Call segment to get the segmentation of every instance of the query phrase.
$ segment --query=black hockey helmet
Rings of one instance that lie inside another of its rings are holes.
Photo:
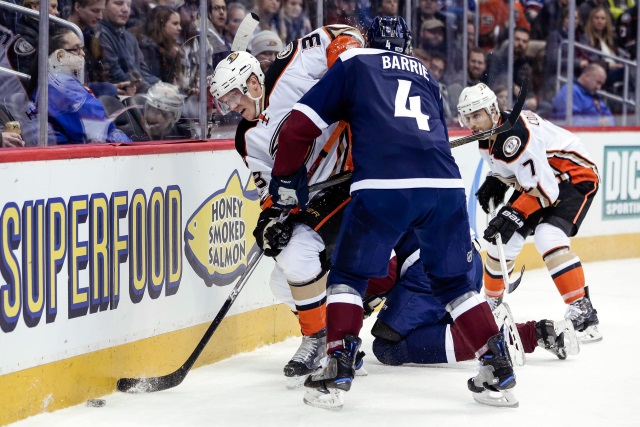
[[[369,47],[383,49],[403,54],[410,55],[412,51],[411,40],[411,33],[404,19],[400,16],[376,16],[367,32],[367,40]]]

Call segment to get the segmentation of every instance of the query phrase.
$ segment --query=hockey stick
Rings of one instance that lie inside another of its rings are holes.
[[[227,299],[200,341],[184,364],[175,371],[169,374],[162,376],[146,378],[122,378],[118,380],[116,386],[118,391],[133,393],[147,393],[160,391],[175,387],[181,383],[189,372],[228,312],[233,303],[260,261],[263,256],[263,252],[260,248],[247,263],[247,268],[240,278]],[[346,181],[351,178],[351,173],[337,174],[335,177],[326,181],[309,186],[309,191],[317,191]]]
[[[246,51],[247,47],[252,36],[260,21],[260,19],[258,15],[252,12],[247,14],[241,23],[238,28],[231,47],[231,52],[242,51]]]
[[[513,282],[510,282],[510,279],[506,261],[506,257],[504,252],[504,248],[501,235],[498,233],[495,237],[495,242],[497,247],[502,274],[503,280],[507,293],[511,293],[516,290],[520,283],[522,279],[525,270],[525,266],[523,265],[519,278]],[[495,218],[496,214],[495,206],[492,198],[489,201],[489,206],[492,218]]]
[[[524,79],[516,102],[511,112],[504,123],[491,129],[464,137],[451,141],[450,146],[452,148],[458,147],[465,144],[479,140],[486,139],[490,137],[510,130],[517,121],[522,110],[527,92],[528,80]]]

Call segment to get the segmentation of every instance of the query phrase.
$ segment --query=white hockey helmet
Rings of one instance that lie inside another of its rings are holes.
[[[152,135],[163,135],[169,131],[181,117],[184,104],[184,96],[179,92],[179,88],[175,85],[163,82],[158,82],[149,88],[148,92],[144,95],[145,101],[143,114],[145,122],[145,126]]]
[[[484,83],[479,83],[473,86],[464,88],[460,95],[457,107],[459,114],[459,122],[462,127],[470,127],[466,120],[465,115],[472,113],[481,109],[485,109],[493,121],[494,125],[498,122],[499,118],[497,113],[499,113],[499,109],[495,93]]]
[[[246,95],[256,102],[256,115],[260,113],[259,102],[262,96],[255,98],[251,96],[248,89],[247,82],[252,74],[255,74],[261,86],[264,86],[264,74],[257,59],[249,53],[244,51],[238,51],[230,54],[217,65],[213,74],[208,77],[209,90],[217,106],[223,114],[227,114],[230,110],[229,105],[219,101],[219,99],[234,89],[238,89],[242,95]]]

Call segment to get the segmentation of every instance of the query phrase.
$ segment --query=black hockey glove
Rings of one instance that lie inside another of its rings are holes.
[[[279,222],[282,211],[275,208],[268,208],[261,212],[255,229],[253,233],[257,243],[263,250],[265,255],[271,257],[276,257],[288,243],[292,235],[292,227],[291,222],[287,220]]]
[[[292,209],[298,204],[301,209],[305,209],[309,199],[309,192],[307,180],[307,171],[304,165],[293,175],[288,177],[281,177],[273,176],[269,186],[269,191],[275,206],[284,209]]]
[[[488,214],[489,212],[489,203],[492,198],[496,207],[502,203],[503,203],[506,192],[509,186],[494,176],[488,175],[483,183],[475,194],[483,211]]]
[[[495,239],[497,234],[500,234],[503,242],[507,243],[516,231],[524,225],[525,218],[520,212],[513,208],[508,206],[503,206],[496,216],[490,221],[488,226],[484,233],[484,239],[495,244]]]

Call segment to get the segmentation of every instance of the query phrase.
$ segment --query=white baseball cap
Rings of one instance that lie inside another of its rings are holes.
[[[251,42],[251,54],[256,56],[264,52],[279,52],[283,49],[283,45],[282,41],[276,33],[272,31],[267,30],[263,30],[256,34],[253,38]]]

